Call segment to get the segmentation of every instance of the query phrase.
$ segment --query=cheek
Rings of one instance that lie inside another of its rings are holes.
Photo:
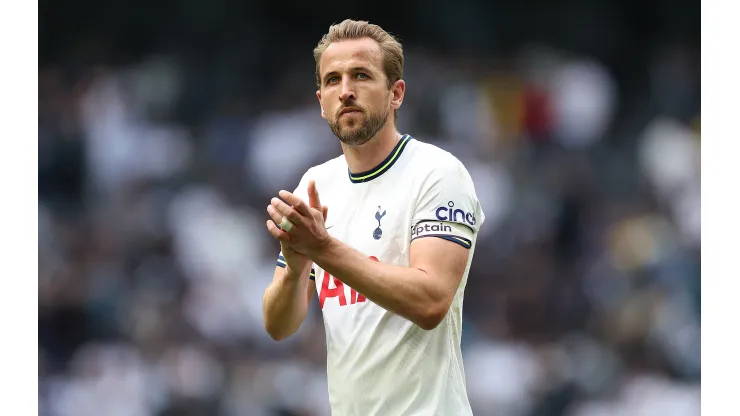
[[[335,109],[331,103],[327,100],[326,99],[322,99],[320,103],[321,107],[321,108],[327,117],[329,117],[334,113],[332,113]]]
[[[390,104],[390,100],[388,94],[383,91],[374,91],[368,95],[369,100],[369,104],[371,104],[373,108],[378,109],[381,107],[387,106]]]
[[[378,98],[377,96],[376,105],[377,111],[385,111],[391,107],[392,103],[392,99],[386,94],[381,94]]]

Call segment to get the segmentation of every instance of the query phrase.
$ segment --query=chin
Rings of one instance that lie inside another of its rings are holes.
[[[362,123],[363,121],[362,114],[351,114],[347,115],[344,115],[340,117],[339,121],[344,124],[347,125],[358,125]]]
[[[349,146],[354,147],[363,145],[371,140],[372,137],[359,137],[355,136],[349,137],[344,136],[339,138],[342,143]]]

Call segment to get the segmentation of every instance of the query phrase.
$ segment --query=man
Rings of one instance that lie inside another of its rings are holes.
[[[484,219],[470,176],[460,161],[449,153],[396,132],[395,115],[404,99],[403,54],[401,45],[380,27],[361,21],[347,20],[331,27],[314,51],[321,114],[340,141],[344,155],[308,170],[293,193],[281,190],[268,207],[267,229],[280,242],[282,250],[272,283],[265,292],[263,308],[266,331],[277,341],[294,334],[304,320],[311,297],[317,291],[326,329],[329,396],[334,416],[472,415],[467,395],[461,352],[462,311],[463,297],[478,230]]]

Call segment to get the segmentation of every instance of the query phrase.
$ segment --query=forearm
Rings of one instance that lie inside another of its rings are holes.
[[[274,340],[281,340],[293,334],[298,330],[306,315],[308,306],[307,292],[308,286],[306,280],[309,276],[299,276],[287,266],[281,275],[277,276],[266,290],[263,299],[263,316],[265,329]]]
[[[423,270],[417,268],[398,266],[374,261],[357,251],[333,238],[321,252],[313,255],[312,260],[323,269],[344,283],[348,285],[376,304],[413,322],[425,329],[433,329],[444,318],[451,302],[444,287],[443,281]]]

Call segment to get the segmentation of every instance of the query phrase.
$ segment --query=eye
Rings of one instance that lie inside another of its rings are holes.
[[[359,79],[367,79],[370,77],[367,74],[360,72],[356,74],[356,77]]]
[[[338,82],[339,78],[338,76],[332,76],[328,78],[327,77],[326,83],[329,84],[335,83]]]

